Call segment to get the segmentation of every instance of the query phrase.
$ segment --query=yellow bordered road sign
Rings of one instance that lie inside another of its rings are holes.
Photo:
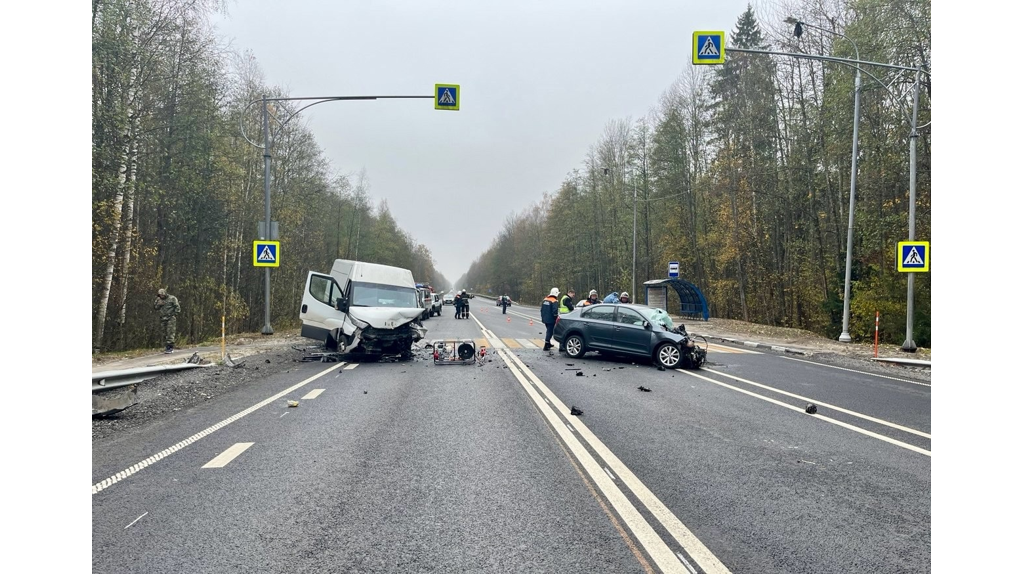
[[[253,265],[256,267],[279,267],[280,261],[280,241],[258,240],[253,241]]]
[[[460,86],[447,84],[435,84],[435,109],[440,110],[449,110],[458,111],[460,106]]]
[[[695,31],[693,34],[693,55],[692,62],[697,65],[708,64],[723,64],[725,60],[726,40],[724,31]]]
[[[928,272],[930,260],[930,246],[928,241],[904,241],[898,243],[896,252],[897,262],[897,270],[900,272]]]

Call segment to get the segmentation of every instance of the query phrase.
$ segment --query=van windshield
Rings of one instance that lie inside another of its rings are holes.
[[[353,282],[351,288],[350,307],[384,307],[407,308],[418,308],[418,293],[416,289],[405,287],[372,283]]]

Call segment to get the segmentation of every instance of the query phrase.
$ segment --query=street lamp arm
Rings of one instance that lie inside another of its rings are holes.
[[[809,23],[805,21],[789,18],[786,22],[792,21],[806,27],[813,28],[842,38],[850,42],[854,47],[857,60],[860,60],[859,49],[854,41],[842,33]]]
[[[251,145],[262,150],[264,146],[249,139],[245,132],[244,125],[244,119],[247,110],[255,104],[264,101],[262,98],[251,102],[244,107],[239,116],[239,125],[240,133],[245,140]]]

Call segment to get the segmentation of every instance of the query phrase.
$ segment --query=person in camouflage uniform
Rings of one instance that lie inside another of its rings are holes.
[[[164,353],[169,353],[173,352],[176,324],[176,317],[180,310],[180,306],[176,297],[168,294],[165,289],[159,289],[157,298],[153,307],[159,311],[161,325],[165,340],[165,348]]]

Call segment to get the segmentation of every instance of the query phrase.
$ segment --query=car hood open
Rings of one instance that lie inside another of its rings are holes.
[[[372,327],[378,329],[396,328],[412,321],[423,315],[423,309],[413,308],[369,307],[349,307],[348,314],[352,317],[368,324]]]

